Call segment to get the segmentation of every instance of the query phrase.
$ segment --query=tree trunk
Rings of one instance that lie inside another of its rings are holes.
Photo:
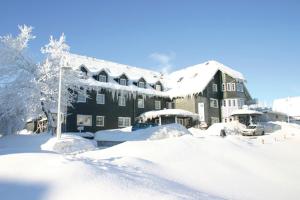
[[[43,102],[41,102],[42,110],[47,118],[47,125],[48,123],[47,127],[48,131],[52,134],[50,135],[54,135],[55,134],[54,125],[53,127],[54,123],[53,118],[51,113],[50,110],[46,109]]]

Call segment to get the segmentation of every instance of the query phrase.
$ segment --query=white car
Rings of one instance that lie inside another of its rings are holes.
[[[242,129],[241,132],[243,136],[258,136],[263,135],[265,134],[265,130],[263,125],[257,124],[251,124],[248,126],[244,126],[246,127]]]

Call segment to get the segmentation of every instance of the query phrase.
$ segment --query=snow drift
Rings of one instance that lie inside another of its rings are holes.
[[[169,125],[165,125],[153,127],[145,129],[143,129],[131,132],[127,132],[120,130],[116,129],[118,130],[99,131],[95,133],[95,140],[100,141],[130,141],[151,140],[156,140],[169,138],[178,137],[183,136],[181,135],[191,134],[186,128],[181,125],[177,124],[167,124]]]
[[[63,134],[61,139],[57,139],[55,136],[50,139],[45,143],[41,145],[41,149],[47,151],[51,151],[63,154],[72,154],[86,151],[95,149],[95,145],[92,140],[85,139],[79,136],[64,134]]]

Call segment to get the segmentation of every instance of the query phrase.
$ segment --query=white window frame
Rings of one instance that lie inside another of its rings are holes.
[[[143,88],[145,88],[145,84],[146,86],[145,82],[141,81],[139,82],[138,83],[138,87]]]
[[[235,83],[231,83],[231,91],[236,91],[236,84]]]
[[[107,82],[107,76],[105,75],[100,74],[99,76],[98,74],[98,80],[101,82]]]
[[[98,92],[96,96],[96,103],[99,104],[105,104],[105,94]]]
[[[218,108],[219,107],[218,104],[218,100],[213,98],[210,98],[210,107],[214,108]]]
[[[118,105],[121,106],[126,106],[126,100],[125,96],[119,96],[118,101]]]
[[[174,103],[170,102],[166,102],[166,105],[167,109],[172,109],[173,105],[172,104]]]
[[[119,82],[121,86],[122,85],[126,86],[127,84],[127,79],[123,78],[120,78]]]
[[[226,91],[226,84],[224,83],[222,83],[222,90],[223,92]]]
[[[144,108],[144,99],[143,98],[139,98],[138,101],[138,108]]]
[[[223,107],[226,107],[226,100],[225,99],[221,102],[223,102]]]
[[[77,96],[77,102],[80,103],[86,103],[86,98],[87,98],[85,94],[78,93]],[[86,94],[86,91],[85,92]]]
[[[227,83],[226,85],[227,87],[226,86],[227,91],[231,91],[231,83]]]
[[[88,115],[78,114],[76,116],[77,126],[92,126],[92,115]],[[81,118],[85,118],[87,119],[78,120]],[[84,123],[80,123],[80,121],[82,122]]]
[[[160,84],[156,84],[155,86],[155,90],[160,91],[162,91],[162,88]]]
[[[100,127],[104,127],[105,123],[105,116],[96,116],[96,126]],[[102,119],[101,118],[103,119],[99,122],[101,122],[103,123],[98,124],[99,120],[98,122],[98,119]]]
[[[218,85],[214,83],[212,85],[212,91],[214,92],[218,92]]]
[[[155,100],[155,110],[160,110],[161,108],[161,101],[157,100]]]
[[[131,126],[131,118],[129,117],[118,117],[118,127],[123,128],[121,127],[126,127]]]

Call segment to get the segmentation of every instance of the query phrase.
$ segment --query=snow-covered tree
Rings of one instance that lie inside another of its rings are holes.
[[[39,79],[38,79],[41,90],[42,102],[42,108],[48,119],[48,125],[49,129],[53,132],[56,125],[51,113],[57,113],[57,106],[59,83],[59,72],[62,67],[62,92],[61,105],[62,113],[66,113],[67,106],[71,106],[74,101],[75,97],[75,91],[78,91],[80,85],[75,77],[80,74],[76,71],[72,70],[68,63],[69,57],[69,47],[66,43],[64,34],[57,40],[51,36],[48,44],[41,48],[41,52],[46,55],[46,59],[43,63],[39,65]]]
[[[20,32],[18,36],[14,37],[10,35],[0,37],[0,133],[5,134],[13,133],[22,128],[23,128],[27,119],[34,116],[39,110],[39,91],[36,83],[35,76],[37,72],[36,64],[26,55],[26,51],[29,41],[35,38],[32,34],[32,27],[24,26],[19,26]]]

